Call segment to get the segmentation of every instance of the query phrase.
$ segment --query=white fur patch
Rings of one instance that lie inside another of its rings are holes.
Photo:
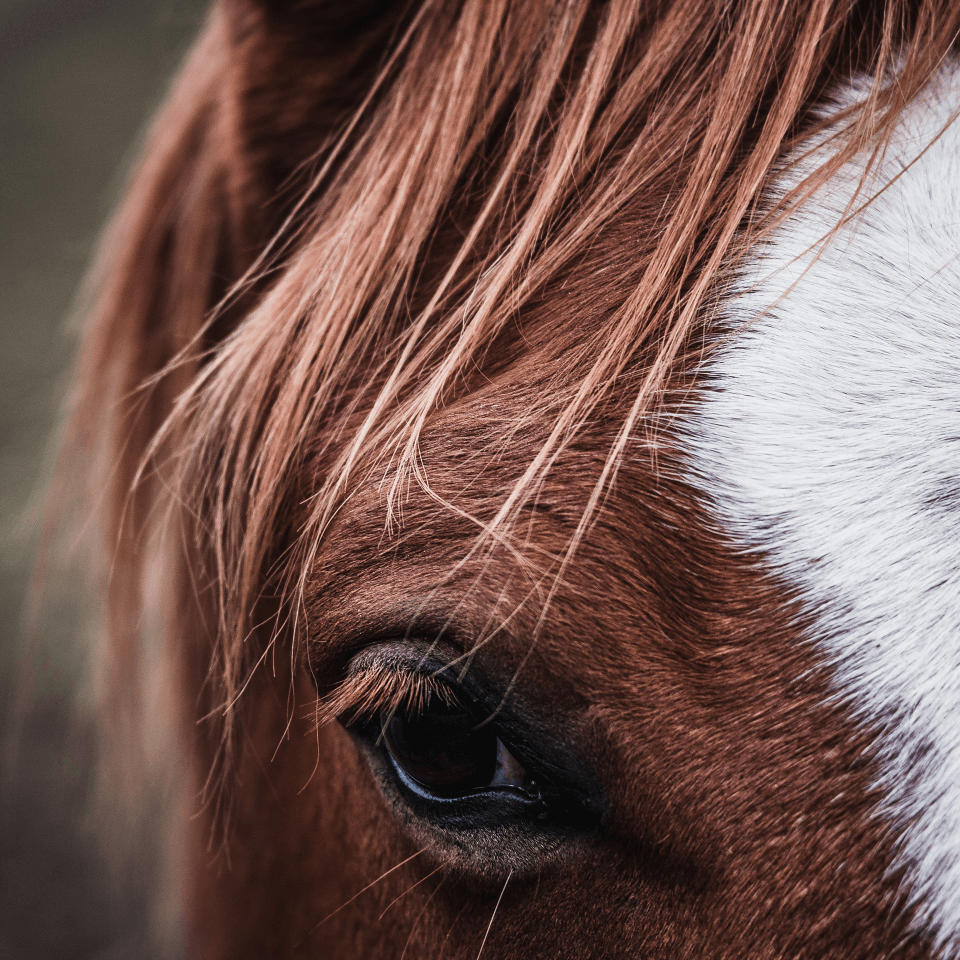
[[[938,945],[960,953],[960,120],[935,139],[960,106],[960,69],[953,65],[907,110],[878,173],[859,201],[887,188],[815,258],[811,248],[840,221],[864,168],[853,162],[813,198],[754,256],[724,312],[733,335],[707,368],[702,404],[685,428],[695,482],[713,498],[720,520],[744,549],[764,552],[768,563],[797,590],[816,620],[812,639],[834,668],[840,694],[879,736],[886,817],[904,832],[897,863],[905,866],[922,925],[932,928]],[[784,176],[776,190],[785,192],[820,161],[815,156]],[[862,96],[864,89],[854,81],[837,95],[842,107]]]

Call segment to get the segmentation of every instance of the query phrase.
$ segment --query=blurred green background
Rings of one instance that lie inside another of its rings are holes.
[[[83,704],[85,618],[69,584],[59,583],[28,667],[22,668],[25,604],[38,538],[38,520],[45,482],[49,479],[60,409],[65,396],[73,342],[65,325],[96,238],[118,197],[141,136],[202,19],[207,0],[0,0],[0,392],[0,683],[3,771],[0,783],[0,960],[144,957],[160,955],[149,928],[150,863],[117,890],[107,881],[106,856],[92,826],[89,806],[94,745]]]

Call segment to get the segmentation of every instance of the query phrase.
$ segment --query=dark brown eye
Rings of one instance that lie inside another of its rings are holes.
[[[523,768],[499,739],[492,725],[479,725],[476,718],[461,708],[445,704],[433,695],[424,710],[413,713],[398,713],[383,718],[382,731],[384,744],[399,772],[431,795],[444,798],[463,796],[474,791],[502,787],[530,791],[535,788]]]

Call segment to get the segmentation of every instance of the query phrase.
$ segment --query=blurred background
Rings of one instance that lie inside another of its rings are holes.
[[[150,931],[150,862],[118,888],[109,882],[108,858],[95,830],[90,805],[95,750],[84,692],[87,670],[82,591],[68,582],[57,582],[36,642],[24,660],[26,601],[35,556],[44,485],[48,481],[74,341],[66,323],[93,246],[119,194],[143,132],[202,19],[208,0],[0,0],[0,635],[0,745],[0,960],[148,957],[159,955]]]

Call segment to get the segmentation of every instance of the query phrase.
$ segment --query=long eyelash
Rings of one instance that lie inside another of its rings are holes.
[[[447,707],[459,706],[460,702],[449,683],[437,677],[401,670],[385,665],[371,664],[352,674],[329,696],[321,699],[317,706],[317,717],[319,724],[337,720],[348,726],[373,721],[377,716],[392,715],[398,711],[417,713],[425,711],[432,697],[436,697]]]

